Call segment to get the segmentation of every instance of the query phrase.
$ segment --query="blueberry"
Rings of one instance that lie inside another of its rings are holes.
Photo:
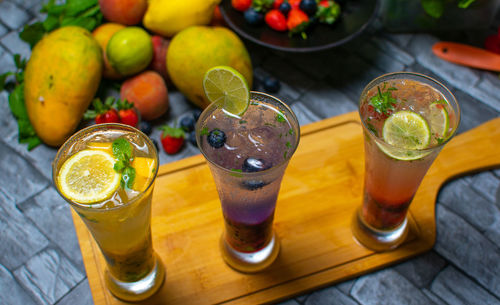
[[[316,0],[301,0],[299,6],[299,8],[303,11],[309,16],[314,16],[316,13],[317,9],[317,5]]]
[[[226,140],[226,136],[224,132],[218,129],[213,129],[213,130],[209,132],[207,140],[210,145],[211,146],[215,148],[221,148],[224,144]]]
[[[289,2],[284,2],[280,4],[279,8],[278,8],[281,13],[286,16],[287,16],[289,12],[292,8]]]
[[[242,186],[247,189],[252,191],[255,190],[259,189],[265,186],[267,183],[261,180],[248,180],[242,182]]]
[[[158,152],[159,150],[159,146],[156,140],[152,139],[151,140],[155,147]]]
[[[187,136],[189,142],[196,147],[197,147],[196,134],[195,130],[194,130],[190,132],[189,132]]]
[[[250,157],[245,159],[242,167],[242,171],[245,172],[256,172],[264,170],[270,168],[271,166],[266,162],[262,159],[258,159]]]
[[[192,114],[188,114],[188,115],[182,117],[179,123],[180,126],[183,130],[187,132],[192,132],[190,131],[194,130],[196,121],[195,120],[194,116]]]
[[[257,11],[253,8],[248,8],[244,13],[244,17],[247,23],[251,25],[259,25],[263,22],[264,18],[264,15],[260,12]]]
[[[273,77],[267,77],[264,79],[263,86],[264,90],[270,93],[275,93],[279,91],[280,87],[280,81]]]
[[[151,123],[150,123],[146,121],[141,121],[139,124],[139,129],[145,134],[149,136],[150,135],[152,131],[152,127]]]
[[[200,109],[196,109],[192,111],[193,119],[194,117],[195,122],[198,121],[199,118],[202,112]]]

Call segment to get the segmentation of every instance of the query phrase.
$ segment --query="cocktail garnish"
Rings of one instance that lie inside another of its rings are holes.
[[[378,94],[374,96],[370,99],[370,103],[378,113],[387,114],[389,110],[393,110],[394,106],[397,102],[397,100],[396,99],[392,97],[392,91],[397,90],[396,88],[392,87],[390,87],[386,89],[386,84],[385,82],[382,91],[379,86],[377,87],[378,91]],[[382,93],[383,90],[387,90],[383,92]]]
[[[121,174],[121,179],[120,183],[122,188],[126,188],[131,189],[135,178],[135,169],[131,166],[131,162],[133,159],[132,152],[132,148],[130,144],[125,138],[119,138],[114,140],[112,144],[112,148],[113,154],[117,161],[115,163],[113,168],[117,172]]]

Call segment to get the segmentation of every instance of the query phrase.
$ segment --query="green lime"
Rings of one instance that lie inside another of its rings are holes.
[[[235,115],[242,115],[248,108],[250,96],[249,88],[246,80],[243,75],[234,69],[228,66],[217,66],[210,69],[205,73],[203,81],[203,86],[205,94],[209,101],[215,104],[226,111]]]
[[[420,115],[411,111],[401,111],[391,114],[384,123],[382,134],[385,142],[378,145],[385,153],[394,158],[400,160],[414,160],[422,158],[430,152],[424,151],[418,151],[428,147],[431,136],[429,125],[425,119]],[[385,145],[386,143],[390,145]]]
[[[109,62],[116,71],[122,75],[126,76],[135,74],[145,69],[150,63],[153,57],[153,47],[150,35],[144,30],[138,27],[126,27],[116,32],[110,39],[106,48],[106,55]]]
[[[448,133],[449,125],[449,119],[448,112],[444,103],[442,102],[435,102],[430,104],[429,109],[429,119],[432,132],[439,138],[444,139]]]

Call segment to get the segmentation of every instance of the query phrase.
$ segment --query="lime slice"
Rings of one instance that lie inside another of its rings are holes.
[[[102,150],[85,149],[77,153],[64,162],[59,172],[57,182],[62,194],[69,199],[78,203],[87,204],[98,202],[111,197],[120,184],[121,175],[113,169],[115,160],[111,154]]]
[[[435,102],[429,105],[429,118],[431,129],[433,134],[438,138],[444,139],[448,133],[449,125],[449,119],[448,112],[445,105],[441,102]]]
[[[420,115],[414,112],[408,111],[399,111],[389,116],[384,124],[382,132],[385,143],[377,143],[380,148],[388,155],[393,158],[400,160],[415,160],[421,158],[430,153],[427,151],[418,151],[427,148],[430,142],[431,135],[429,126],[426,120]]]
[[[244,76],[234,69],[228,66],[216,66],[206,72],[203,81],[203,86],[205,94],[209,101],[216,104],[217,106],[234,115],[242,115],[246,110],[248,108],[250,95],[249,88]]]

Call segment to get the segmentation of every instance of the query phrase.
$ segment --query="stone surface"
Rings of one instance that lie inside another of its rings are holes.
[[[2,293],[0,293],[0,304],[9,305],[16,305],[20,304],[27,305],[36,304],[35,302],[16,281],[15,279],[8,269],[1,265],[0,266],[0,289]]]
[[[304,305],[329,305],[327,304],[336,305],[357,305],[356,301],[349,297],[343,293],[338,289],[334,287],[330,287],[311,293],[307,299]]]
[[[333,89],[323,82],[317,84],[307,93],[301,98],[301,102],[307,105],[312,112],[322,119],[357,110],[356,104],[340,91]]]
[[[387,269],[364,276],[358,279],[353,286],[351,292],[352,297],[357,300],[360,304],[367,305],[372,305],[383,304],[387,305],[408,304],[406,305],[432,304],[431,300],[415,286],[395,271],[391,269]]]
[[[76,305],[74,304],[83,305],[92,305],[94,304],[90,290],[89,284],[87,278],[81,282],[67,294],[59,301],[58,300],[57,305]]]
[[[78,283],[83,280],[85,276],[76,268],[62,255],[56,249],[47,249],[33,257],[24,265],[14,271],[16,279],[27,289],[32,293],[34,298],[41,304],[53,304],[71,290]]]
[[[24,213],[53,243],[57,245],[81,272],[84,272],[83,261],[79,245],[74,227],[69,203],[66,202],[52,186],[36,196],[31,200],[20,206]]]
[[[496,198],[495,198],[497,190],[500,186],[500,180],[494,176],[492,172],[483,172],[478,174],[473,177],[471,185],[473,189],[483,196],[487,198],[489,202],[494,202]]]
[[[452,266],[447,266],[437,277],[432,284],[431,291],[449,304],[463,305],[474,304],[500,304],[500,299],[498,299],[476,283]]]
[[[31,53],[31,50],[28,44],[19,38],[19,33],[14,31],[6,35],[1,39],[0,38],[0,43],[5,46],[6,49],[12,54],[18,54],[24,59],[28,59]]]
[[[0,254],[0,264],[12,270],[24,263],[37,253],[47,246],[49,242],[46,238],[16,207],[12,198],[8,198],[0,189],[0,245],[1,249]]]
[[[14,151],[0,141],[0,154],[3,158],[0,158],[0,170],[3,174],[4,180],[0,185],[0,191],[13,198],[16,203],[21,202],[44,189],[49,183],[38,171],[31,166],[32,165]],[[4,178],[9,177],[9,180]]]
[[[300,125],[302,126],[320,120],[320,117],[315,114],[307,107],[301,102],[295,102],[291,107],[292,110],[295,114],[296,115]]]
[[[464,220],[448,210],[445,206],[437,205],[437,234],[436,243],[434,249],[442,256],[465,272],[468,275],[498,297],[500,296],[500,263],[500,254],[497,246],[487,239],[478,231]]]
[[[431,283],[434,278],[446,264],[445,260],[440,257],[435,252],[431,251],[407,262],[397,265],[394,269],[419,288],[427,287]]]
[[[4,24],[8,26],[11,29],[17,29],[26,23],[27,23],[30,17],[23,8],[19,7],[13,3],[9,1],[0,1],[0,18]]]

